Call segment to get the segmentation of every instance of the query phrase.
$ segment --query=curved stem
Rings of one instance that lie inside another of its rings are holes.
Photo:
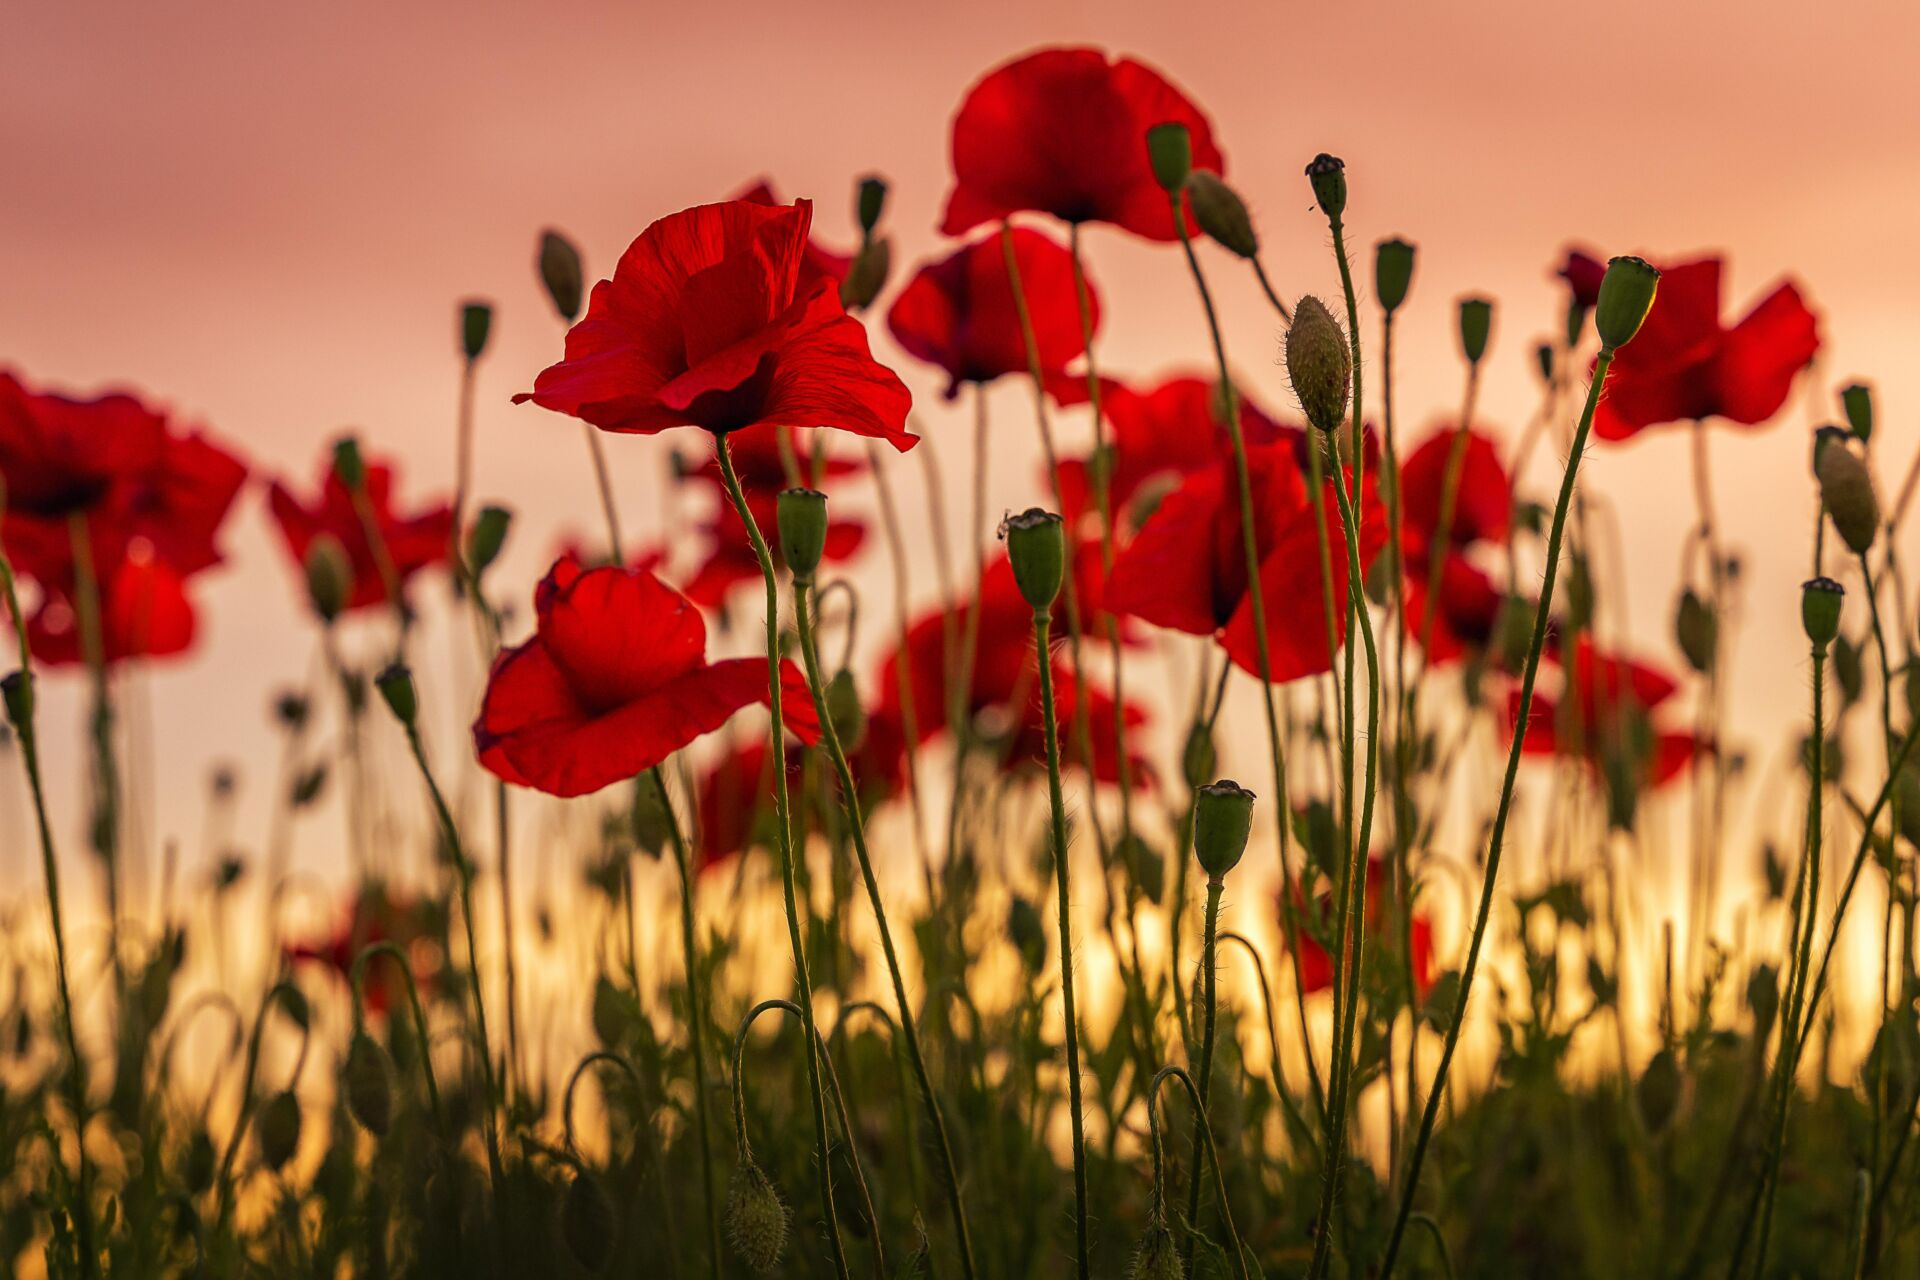
[[[363,1006],[363,986],[366,967],[376,956],[384,955],[390,957],[400,972],[406,987],[419,1045],[419,1052],[431,1110],[437,1127],[444,1137],[446,1133],[445,1117],[431,1057],[431,1041],[422,1003],[410,964],[403,952],[393,942],[381,941],[365,946],[355,958],[350,973],[350,985],[354,998],[353,1006],[355,1022],[359,1023]]]
[[[1168,1077],[1177,1078],[1186,1089],[1198,1119],[1198,1132],[1202,1138],[1210,1164],[1216,1191],[1222,1205],[1222,1220],[1226,1228],[1236,1269],[1241,1280],[1251,1280],[1245,1257],[1245,1248],[1231,1214],[1227,1199],[1224,1177],[1206,1106],[1192,1077],[1183,1069],[1173,1064],[1160,1069],[1151,1080],[1147,1093],[1151,1135],[1157,1167],[1159,1161],[1160,1139],[1155,1105],[1161,1084]]]

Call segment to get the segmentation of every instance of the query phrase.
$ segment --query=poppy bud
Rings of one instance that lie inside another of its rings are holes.
[[[343,1071],[343,1091],[350,1111],[358,1122],[376,1137],[384,1137],[389,1132],[392,1118],[392,1089],[388,1059],[384,1049],[363,1030],[353,1036]]]
[[[861,310],[870,305],[882,290],[890,273],[891,265],[891,247],[889,238],[869,239],[855,255],[840,286],[840,297],[844,309]]]
[[[1837,636],[1845,588],[1838,582],[1825,576],[1813,578],[1803,583],[1802,602],[1802,616],[1804,633],[1816,649],[1824,650]]]
[[[1170,194],[1181,192],[1192,172],[1192,150],[1190,133],[1186,125],[1174,121],[1151,126],[1146,132],[1146,143],[1151,170],[1159,184]]]
[[[404,725],[410,727],[416,722],[418,710],[417,691],[409,668],[399,663],[391,663],[376,676],[376,685],[383,699],[395,717]]]
[[[1878,530],[1880,514],[1870,474],[1863,460],[1844,444],[1833,442],[1818,450],[1816,472],[1823,504],[1841,538],[1854,553],[1863,554],[1873,545]]]
[[[1010,903],[1007,920],[1008,935],[1028,969],[1036,972],[1043,966],[1047,951],[1047,938],[1038,907],[1025,897],[1015,894]]]
[[[1183,775],[1190,789],[1198,790],[1209,776],[1213,776],[1216,763],[1216,750],[1213,737],[1204,724],[1197,723],[1192,726],[1183,751]]]
[[[1375,265],[1375,292],[1382,309],[1390,314],[1402,305],[1409,291],[1415,260],[1415,246],[1398,238],[1380,241],[1376,246]]]
[[[864,737],[866,725],[866,715],[851,671],[843,668],[829,680],[826,692],[826,699],[831,723],[843,750],[851,752],[857,749]]]
[[[857,189],[856,209],[857,219],[863,233],[870,236],[878,224],[883,212],[888,193],[887,181],[877,175],[868,175],[860,180]]]
[[[491,305],[482,301],[469,301],[461,305],[461,337],[463,354],[469,362],[477,360],[486,348],[490,332],[492,315]]]
[[[1874,414],[1871,388],[1864,384],[1855,383],[1842,388],[1840,394],[1845,413],[1854,435],[1863,442],[1870,441],[1874,423]]]
[[[323,532],[315,536],[308,546],[304,564],[310,601],[322,621],[331,622],[343,612],[351,597],[355,575],[346,551],[335,536]]]
[[[1542,381],[1549,383],[1553,381],[1555,366],[1555,352],[1551,344],[1547,342],[1540,342],[1535,349],[1536,362]]]
[[[1484,356],[1489,342],[1493,307],[1491,301],[1483,298],[1468,298],[1460,301],[1458,311],[1459,330],[1463,354],[1470,365],[1477,365]]]
[[[1185,1273],[1173,1233],[1163,1220],[1156,1220],[1149,1225],[1134,1254],[1127,1273],[1128,1280],[1179,1280]]]
[[[1244,200],[1217,174],[1203,169],[1190,174],[1187,184],[1188,194],[1195,220],[1209,237],[1243,259],[1255,258],[1259,250],[1258,238]]]
[[[778,1266],[789,1230],[789,1212],[770,1180],[757,1164],[750,1160],[736,1168],[729,1190],[727,1209],[727,1230],[733,1245],[754,1271],[769,1274]]]
[[[633,801],[628,814],[628,823],[636,848],[650,859],[658,859],[671,836],[673,816],[669,810],[661,789],[650,775],[639,775],[634,781]]]
[[[28,670],[20,669],[0,680],[0,693],[4,694],[5,708],[9,723],[18,731],[24,731],[32,719],[35,700],[31,674]]]
[[[1347,188],[1343,161],[1326,153],[1320,153],[1305,169],[1320,208],[1331,219],[1338,220],[1343,213],[1347,199]]]
[[[1771,1029],[1778,1013],[1780,998],[1778,973],[1773,966],[1763,963],[1756,966],[1748,981],[1745,994],[1747,1004],[1754,1017],[1756,1036],[1763,1039]]]
[[[1662,1048],[1649,1062],[1636,1088],[1636,1099],[1639,1110],[1649,1132],[1658,1133],[1664,1130],[1678,1108],[1681,1100],[1683,1082],[1673,1050]]]
[[[1194,849],[1196,858],[1211,880],[1218,881],[1242,859],[1250,835],[1255,793],[1228,779],[1223,779],[1197,789],[1194,802]]]
[[[570,326],[578,317],[581,310],[584,282],[582,262],[578,249],[563,235],[552,228],[542,232],[537,265],[540,277],[561,319]]]
[[[1704,674],[1712,669],[1717,646],[1717,621],[1710,609],[1697,593],[1689,589],[1681,595],[1675,622],[1677,642],[1683,654],[1695,671]]]
[[[1320,300],[1310,295],[1300,298],[1284,340],[1285,364],[1297,398],[1311,425],[1324,431],[1337,430],[1345,416],[1350,389],[1351,361],[1347,340],[1338,321]]]
[[[202,1194],[211,1187],[216,1169],[218,1157],[210,1136],[203,1129],[196,1131],[190,1141],[183,1173],[183,1180],[187,1189],[194,1195]]]
[[[574,1260],[589,1273],[597,1274],[605,1268],[611,1255],[615,1228],[615,1212],[611,1201],[597,1179],[584,1168],[577,1173],[568,1187],[561,1204],[560,1215],[561,1233]]]
[[[290,1090],[273,1095],[263,1106],[253,1124],[262,1162],[270,1169],[277,1172],[290,1160],[298,1147],[302,1125],[302,1112],[297,1098]]]
[[[502,549],[511,524],[511,512],[502,507],[488,504],[479,511],[469,531],[465,558],[474,577],[480,576],[495,561]]]
[[[1611,259],[1601,283],[1595,314],[1595,325],[1604,351],[1611,352],[1625,345],[1637,334],[1653,304],[1661,272],[1643,259],[1632,256],[1618,256]]]
[[[352,435],[344,435],[336,440],[333,446],[333,472],[350,493],[357,493],[365,484],[365,468],[357,438]]]
[[[777,499],[777,523],[780,548],[784,562],[795,581],[811,582],[824,553],[827,530],[827,499],[825,493],[807,488],[790,488],[781,492]]]
[[[1023,597],[1038,612],[1049,609],[1059,594],[1064,579],[1065,547],[1062,521],[1059,515],[1037,508],[1031,508],[1021,514],[1009,516],[1002,524],[1002,534],[1007,543],[1010,563]]]

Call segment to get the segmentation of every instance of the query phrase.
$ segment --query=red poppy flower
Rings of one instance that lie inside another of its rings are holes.
[[[1367,926],[1367,944],[1370,956],[1399,952],[1398,923],[1387,921],[1384,914],[1390,874],[1384,859],[1375,854],[1368,859],[1364,897]],[[1300,982],[1303,993],[1310,994],[1332,988],[1335,973],[1330,952],[1304,928],[1299,943]],[[1423,997],[1432,989],[1434,979],[1432,923],[1428,917],[1416,910],[1409,924],[1414,981],[1417,992]],[[1317,897],[1318,916],[1337,939],[1338,922],[1330,889]],[[1297,883],[1292,890],[1297,908],[1305,910]],[[1391,924],[1396,931],[1382,943],[1383,931]]]
[[[1106,601],[1115,612],[1130,613],[1156,625],[1199,635],[1217,635],[1232,661],[1251,673],[1259,670],[1235,460],[1229,455],[1192,474],[1161,503],[1115,563]],[[1334,656],[1327,651],[1319,541],[1308,481],[1292,439],[1247,449],[1257,523],[1255,531],[1272,681],[1283,682],[1330,670]],[[1329,478],[1325,506],[1333,584],[1335,642],[1344,642],[1347,581],[1344,532]],[[1385,542],[1385,517],[1369,473],[1362,495],[1360,539],[1363,570]]]
[[[9,372],[0,371],[0,475],[6,482],[6,539],[10,549],[21,540],[15,530],[22,523],[53,522],[64,540],[67,517],[98,505],[116,479],[140,474],[158,465],[166,445],[166,419],[130,395],[116,393],[85,400],[30,390]]]
[[[898,343],[911,355],[942,368],[950,379],[945,395],[953,399],[962,382],[987,383],[1003,375],[1028,373],[1029,361],[999,233],[970,242],[946,258],[921,266],[888,310],[888,325]],[[1042,374],[1062,372],[1085,351],[1071,253],[1047,235],[1022,226],[1013,230],[1013,244]],[[1089,282],[1089,319],[1096,332],[1100,317],[1098,296]]]
[[[333,536],[345,551],[354,575],[347,607],[349,611],[389,604],[384,570],[349,490],[329,461],[323,464],[317,497],[304,502],[277,479],[269,490],[269,506],[297,569],[303,569],[311,542],[322,533]],[[416,572],[449,560],[452,519],[451,507],[443,502],[403,516],[393,509],[397,469],[391,464],[368,461],[365,468],[365,495],[386,556],[402,592]]]
[[[1721,258],[1709,258],[1664,269],[1652,309],[1635,339],[1618,352],[1592,427],[1601,440],[1625,440],[1648,426],[1720,416],[1742,425],[1760,424],[1781,410],[1794,378],[1820,348],[1817,321],[1792,283],[1781,283],[1732,328],[1721,326]]]
[[[473,733],[481,764],[501,779],[560,796],[582,795],[640,773],[695,739],[718,728],[743,706],[769,702],[766,662],[758,657],[706,662],[704,622],[696,606],[650,573],[609,566],[589,569],[564,559],[554,565],[535,593],[536,633],[531,639],[496,658]],[[809,691],[797,669],[788,661],[782,670],[786,724],[809,742],[817,732]]]
[[[799,273],[797,292],[804,296],[821,281],[830,281],[836,290],[847,275],[852,263],[852,255],[839,253],[824,247],[817,239],[809,238],[803,253]],[[761,178],[734,195],[732,200],[777,208],[785,204],[776,193],[769,180]]]
[[[140,657],[174,656],[191,648],[196,632],[196,617],[182,575],[143,546],[111,567],[100,586],[100,636],[103,659],[109,664]],[[28,620],[29,645],[34,659],[51,666],[78,664],[86,659],[78,622],[78,610],[70,589],[47,590],[41,603]]]
[[[1569,695],[1557,703],[1536,695],[1523,742],[1523,754],[1566,756],[1579,759],[1621,790],[1660,786],[1676,778],[1696,755],[1711,748],[1691,732],[1664,730],[1655,726],[1651,717],[1678,691],[1677,681],[1657,668],[1600,651],[1584,633],[1576,643]],[[1519,712],[1518,690],[1510,694],[1509,731]]]
[[[978,225],[1024,211],[1046,213],[1071,223],[1106,221],[1154,241],[1177,238],[1169,197],[1151,173],[1144,138],[1149,127],[1178,122],[1189,128],[1194,168],[1222,172],[1224,162],[1208,121],[1196,106],[1156,71],[1133,59],[1110,60],[1104,51],[1092,48],[1049,48],[1025,55],[992,71],[970,89],[955,118],[951,142],[955,187],[949,196],[941,230],[955,237]]]
[[[834,428],[885,440],[904,451],[916,440],[904,429],[911,396],[896,376],[871,358],[864,326],[844,312],[831,282],[819,280],[804,292],[799,288],[811,221],[810,201],[787,207],[737,201],[688,209],[654,222],[626,249],[612,279],[594,286],[586,315],[567,333],[565,359],[539,374],[533,391],[516,396],[611,431],[650,434],[682,425],[729,433],[761,423]]]
[[[1438,666],[1484,646],[1492,638],[1503,596],[1488,575],[1470,560],[1470,553],[1483,544],[1502,544],[1507,537],[1512,489],[1492,438],[1478,428],[1470,428],[1455,491],[1455,499],[1433,615],[1429,664]],[[1410,454],[1400,469],[1405,607],[1401,621],[1408,635],[1418,639],[1427,619],[1427,592],[1450,458],[1456,439],[1456,427],[1446,423]]]
[[[764,842],[770,848],[776,834],[773,778],[769,762],[769,740],[764,734],[730,743],[726,751],[702,773],[696,785],[696,808],[699,824],[695,853],[695,870],[704,873],[722,865],[741,853]],[[802,763],[798,752],[788,751],[786,765],[790,790],[799,790]]]
[[[346,903],[339,926],[326,937],[288,945],[283,951],[290,962],[317,962],[343,981],[349,980],[352,968],[360,952],[376,942],[391,942],[409,955],[415,943],[434,940],[436,933],[433,905],[400,897],[381,884],[369,882]],[[364,1008],[377,1015],[386,1012],[396,999],[406,1000],[405,990],[395,976],[391,958],[371,962],[365,970],[362,988]],[[433,968],[415,965],[413,977],[425,1000],[432,982]]]
[[[1569,249],[1564,263],[1555,273],[1569,288],[1573,304],[1583,310],[1590,310],[1597,305],[1600,287],[1606,271],[1606,262],[1578,249]]]

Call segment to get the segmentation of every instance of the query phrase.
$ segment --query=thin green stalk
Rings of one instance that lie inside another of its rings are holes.
[[[110,959],[117,993],[125,991],[125,974],[120,938],[121,903],[120,786],[113,740],[114,716],[102,621],[102,597],[86,514],[77,511],[69,517],[69,533],[76,583],[74,606],[81,651],[90,678],[91,702],[88,723],[95,791],[92,818],[93,845],[104,862],[110,944]]]
[[[1151,1144],[1155,1173],[1154,1194],[1156,1206],[1164,1202],[1163,1161],[1156,1104],[1162,1082],[1169,1077],[1178,1079],[1185,1088],[1196,1113],[1199,1134],[1203,1141],[1222,1210],[1222,1220],[1226,1228],[1230,1250],[1240,1280],[1253,1280],[1246,1261],[1246,1249],[1231,1215],[1223,1173],[1206,1106],[1192,1077],[1183,1069],[1174,1064],[1160,1068],[1151,1080],[1147,1092]]]
[[[813,1008],[812,988],[798,906],[795,872],[796,851],[793,842],[787,779],[783,765],[785,738],[781,672],[778,587],[770,552],[745,497],[732,458],[726,433],[714,433],[717,458],[725,487],[750,540],[762,572],[766,597],[765,634],[769,673],[769,701],[776,816],[776,843],[780,856],[789,938],[794,961],[798,1000],[807,1039],[807,1074],[814,1118],[820,1202],[836,1273],[843,1280],[849,1276],[832,1189],[828,1144],[828,1128],[821,1064],[814,1050],[817,1034]]]
[[[980,585],[984,578],[987,517],[986,486],[989,428],[984,385],[976,384],[973,390],[975,415],[971,513],[971,545],[975,568],[975,588],[963,621],[957,672],[950,663],[942,662],[949,689],[948,726],[953,748],[953,783],[949,803],[947,830],[947,858],[950,866],[956,853],[967,753],[971,743],[972,697],[982,603]]]
[[[446,1134],[445,1118],[430,1051],[431,1041],[424,1012],[410,962],[394,942],[381,941],[366,945],[355,958],[349,976],[354,999],[353,1011],[357,1027],[361,1017],[363,1005],[362,993],[366,968],[374,958],[384,955],[393,961],[405,984],[420,1049],[420,1056],[430,1107],[436,1127],[444,1138]]]
[[[1205,1104],[1209,1098],[1216,1029],[1217,940],[1223,881],[1220,876],[1209,876],[1206,888],[1207,897],[1204,918],[1202,968],[1203,975],[1202,1040],[1197,1079],[1200,1107],[1196,1113],[1190,1165],[1196,1173],[1190,1178],[1187,1217],[1188,1223],[1197,1229],[1202,1181],[1198,1174],[1205,1124]],[[1192,1236],[1183,1248],[1183,1257],[1191,1259]]]
[[[625,562],[624,546],[608,467],[598,429],[584,422],[583,430],[595,475],[597,487],[609,538],[609,564],[619,565]]]
[[[1459,1040],[1490,915],[1519,766],[1541,655],[1544,647],[1569,508],[1598,400],[1614,357],[1613,348],[1601,348],[1566,465],[1549,532],[1542,586],[1523,674],[1514,732],[1489,842],[1481,894],[1453,1013],[1445,1036],[1440,1059],[1408,1163],[1399,1207],[1380,1273],[1382,1280],[1390,1276],[1411,1214],[1421,1168],[1446,1088],[1448,1072]]]

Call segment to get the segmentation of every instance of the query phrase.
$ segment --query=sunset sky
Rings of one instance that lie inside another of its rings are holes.
[[[560,329],[531,268],[537,233],[551,224],[576,238],[596,279],[651,219],[768,176],[785,196],[812,196],[824,240],[852,243],[851,184],[868,171],[888,177],[897,273],[940,248],[950,113],[979,74],[1036,44],[1096,43],[1156,64],[1209,112],[1282,294],[1338,292],[1324,225],[1300,171],[1318,150],[1344,156],[1350,179],[1349,233],[1364,265],[1377,238],[1401,234],[1421,249],[1395,372],[1408,439],[1459,403],[1454,301],[1481,292],[1499,301],[1481,418],[1513,439],[1537,403],[1531,347],[1557,323],[1561,293],[1550,273],[1567,244],[1671,260],[1717,248],[1729,254],[1729,318],[1788,274],[1821,312],[1825,350],[1778,421],[1759,431],[1717,428],[1712,443],[1722,537],[1746,556],[1746,584],[1732,663],[1734,724],[1771,762],[1802,705],[1807,675],[1796,613],[1814,507],[1805,467],[1807,427],[1838,412],[1833,389],[1859,377],[1876,386],[1882,427],[1874,451],[1887,498],[1920,440],[1920,303],[1920,123],[1911,88],[1920,24],[1910,3],[1321,5],[845,4],[110,4],[16,5],[0,48],[0,366],[65,390],[136,386],[240,449],[260,470],[311,483],[328,440],[347,426],[404,460],[409,497],[450,489],[457,301],[475,295],[496,303],[495,342],[480,371],[478,497],[513,506],[521,519],[501,578],[520,601],[563,531],[597,529],[578,423],[507,399],[559,354]],[[244,762],[247,832],[263,821],[271,757],[268,691],[305,678],[313,641],[288,563],[254,489],[225,536],[229,564],[200,588],[202,644],[146,681],[157,833],[198,845],[205,774],[217,758]],[[1680,544],[1694,512],[1682,431],[1595,451],[1583,481],[1617,510],[1634,648],[1677,668],[1670,624]],[[1099,358],[1120,375],[1206,367],[1206,333],[1178,252],[1096,227],[1088,244],[1108,309]],[[1207,249],[1237,367],[1259,400],[1291,410],[1272,314],[1240,263]],[[1027,389],[996,390],[995,510],[1040,498]],[[908,378],[961,511],[965,418],[875,325],[877,351]],[[623,509],[633,530],[659,537],[664,442],[610,440]],[[77,678],[61,677],[46,713],[59,808],[79,811]],[[0,874],[16,888],[27,867],[13,768],[0,787]],[[438,746],[451,758],[462,719],[441,680]],[[887,579],[877,541],[858,576],[878,599]],[[1560,460],[1541,452],[1529,488],[1548,492]],[[308,832],[302,857],[324,867],[331,832]],[[894,465],[911,498],[922,474],[910,460]],[[934,597],[922,546],[917,604]]]

